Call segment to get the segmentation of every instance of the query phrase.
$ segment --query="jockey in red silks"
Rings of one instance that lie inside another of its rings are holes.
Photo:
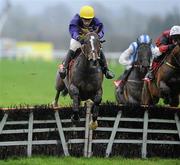
[[[157,47],[155,47],[154,55],[153,56],[154,58],[151,66],[149,70],[144,79],[145,80],[149,81],[153,79],[154,79],[154,72],[157,71],[157,70],[161,64],[161,62],[165,57],[167,54],[167,52],[171,52],[176,45],[177,43],[177,39],[180,38],[180,26],[174,26],[169,30],[164,31],[158,38],[157,38],[155,43]]]
[[[151,44],[151,50],[153,54],[154,48],[154,47],[151,42],[152,42],[152,40],[149,35],[145,34],[143,34],[138,37],[136,42],[132,42],[129,46],[128,49],[127,49],[123,52],[121,54],[119,58],[119,63],[125,66],[126,69],[125,69],[124,73],[120,76],[119,80],[114,81],[114,83],[116,87],[120,87],[120,93],[124,92],[123,91],[123,90],[125,83],[126,82],[131,71],[134,63],[136,62],[137,58],[137,51],[139,44],[145,43],[147,44]]]
[[[63,66],[60,67],[60,77],[64,79],[66,77],[69,61],[70,63],[71,59],[75,58],[75,51],[82,46],[80,45],[84,43],[84,36],[82,33],[82,29],[87,32],[91,31],[95,31],[98,30],[98,35],[100,39],[103,38],[104,35],[103,24],[99,19],[95,17],[95,13],[93,7],[89,6],[84,6],[80,9],[80,13],[75,15],[70,22],[69,28],[70,36],[71,34],[70,48],[68,52],[65,60]],[[102,70],[103,73],[105,74],[106,78],[110,79],[114,78],[114,73],[109,70],[107,64],[105,56],[102,50],[101,49],[100,56],[100,63]]]

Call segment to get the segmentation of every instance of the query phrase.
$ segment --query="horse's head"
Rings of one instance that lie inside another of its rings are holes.
[[[175,47],[168,56],[166,62],[167,60],[166,65],[167,63],[170,67],[171,65],[171,68],[180,68],[180,45],[176,45]]]
[[[95,32],[90,32],[86,34],[84,43],[81,48],[82,52],[87,59],[89,61],[91,65],[96,66],[97,64],[97,62],[100,57],[101,44],[98,36]]]
[[[174,35],[170,37],[172,38],[172,39],[174,43],[175,43],[180,46],[180,35]]]
[[[150,65],[152,57],[151,44],[152,43],[140,43],[142,44],[138,44],[137,53],[137,60],[135,64],[136,65],[140,67],[141,68],[148,69]]]

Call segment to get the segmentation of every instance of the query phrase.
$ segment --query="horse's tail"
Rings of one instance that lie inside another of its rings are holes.
[[[65,87],[62,91],[62,93],[61,91],[62,96],[66,96],[68,93],[68,89]]]

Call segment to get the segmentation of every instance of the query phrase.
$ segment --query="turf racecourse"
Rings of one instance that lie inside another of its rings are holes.
[[[47,62],[39,60],[6,60],[2,59],[4,60],[0,60],[0,107],[12,106],[22,104],[36,105],[37,104],[47,104],[51,103],[54,97],[56,92],[54,87],[55,83],[55,77],[57,68],[59,61],[53,61]],[[113,80],[104,79],[103,88],[104,91],[103,96],[103,101],[115,101]],[[119,75],[122,71],[122,66],[118,65],[119,64],[110,63],[110,68],[115,72],[116,76],[115,80]],[[64,98],[62,96],[59,102],[62,106],[71,104],[71,101],[69,97]]]
[[[55,93],[54,85],[55,83],[55,76],[57,68],[59,61],[44,62],[46,61],[36,60],[38,61],[32,60],[27,61],[25,60],[0,60],[0,107],[4,107],[18,105],[23,104],[27,105],[48,104],[53,100]],[[34,157],[30,158],[17,158],[4,160],[0,160],[0,165],[48,165],[93,165],[91,164],[100,165],[145,165],[180,165],[180,160],[176,159],[151,159],[147,160],[135,159],[111,158],[85,158],[63,157],[59,158],[55,157]],[[115,101],[114,92],[114,87],[113,80],[109,80],[105,79],[103,86],[104,93],[103,96],[103,101]],[[116,76],[115,80],[123,70],[122,66],[118,65],[113,62],[110,64],[110,68],[115,72]],[[66,106],[72,103],[69,97],[65,97],[60,99],[61,105]]]
[[[7,160],[0,160],[0,165],[42,165],[179,165],[180,163],[180,159],[150,159],[146,160],[138,159],[126,159],[114,157],[115,158],[94,158],[96,157],[90,158],[83,158],[65,157],[60,157],[62,158],[54,157],[33,157],[31,158],[18,158]]]

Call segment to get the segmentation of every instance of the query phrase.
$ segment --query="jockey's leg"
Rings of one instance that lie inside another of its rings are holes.
[[[69,92],[73,100],[73,107],[72,105],[73,109],[73,114],[71,118],[72,121],[79,121],[79,101],[80,103],[79,96],[79,90],[75,85],[71,84],[69,88]]]
[[[101,49],[100,56],[100,64],[102,68],[103,73],[104,73],[106,78],[109,79],[111,79],[115,77],[114,73],[108,69],[108,67],[106,59],[104,54],[102,50]]]
[[[63,80],[66,76],[69,63],[74,56],[75,52],[73,50],[69,50],[66,56],[63,67],[61,68],[59,74],[60,72],[60,76]]]
[[[81,43],[72,38],[71,39],[70,44],[70,48],[66,56],[65,63],[64,61],[64,65],[61,69],[60,67],[60,75],[63,80],[65,78],[67,73],[68,65],[71,59],[73,59],[75,57],[75,53],[77,49],[81,47]]]

